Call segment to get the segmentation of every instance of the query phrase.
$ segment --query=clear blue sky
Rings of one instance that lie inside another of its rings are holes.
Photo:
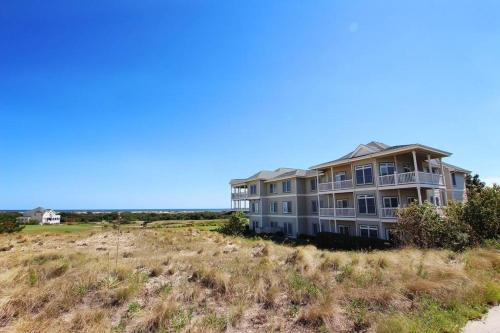
[[[375,140],[391,144],[422,143],[455,153],[448,161],[470,169],[489,179],[500,179],[500,5],[499,1],[86,1],[35,1],[3,0],[0,11],[0,209],[22,209],[41,205],[58,209],[85,208],[203,208],[229,207],[229,179],[247,176],[258,170],[285,166],[303,168],[336,158],[360,144]]]

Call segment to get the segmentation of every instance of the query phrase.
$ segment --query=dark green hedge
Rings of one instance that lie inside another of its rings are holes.
[[[345,250],[370,250],[381,249],[379,250],[387,249],[393,247],[393,244],[389,241],[376,238],[370,238],[355,236],[351,236],[342,234],[327,232],[321,232],[317,234],[315,241],[316,245],[320,248],[326,249]]]

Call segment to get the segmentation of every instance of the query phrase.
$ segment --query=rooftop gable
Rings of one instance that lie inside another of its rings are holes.
[[[436,154],[442,155],[443,157],[450,156],[451,153],[416,143],[417,144],[411,144],[391,146],[379,142],[373,141],[367,144],[360,144],[356,149],[349,153],[335,160],[319,164],[311,167],[311,169],[315,169],[345,163],[351,160],[353,160],[367,156],[384,155],[385,153],[389,154],[398,150],[403,151],[409,149],[419,149],[423,150],[432,151]]]

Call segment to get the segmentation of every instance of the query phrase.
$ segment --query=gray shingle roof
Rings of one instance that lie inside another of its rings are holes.
[[[345,155],[337,159],[327,162],[316,165],[310,168],[316,168],[336,163],[343,161],[347,161],[354,158],[376,154],[385,152],[389,152],[392,150],[401,149],[406,147],[417,146],[424,148],[440,151],[441,150],[429,147],[419,144],[410,144],[390,146],[386,144],[374,141],[366,144],[360,144],[356,149]],[[450,155],[451,154],[443,151],[441,152],[446,155]]]
[[[261,180],[268,181],[287,178],[302,177],[311,177],[316,176],[316,171],[312,170],[297,169],[291,168],[279,168],[273,171],[265,170],[260,171],[257,173],[247,178],[241,179],[233,179],[229,182],[232,184],[242,183],[254,180]]]

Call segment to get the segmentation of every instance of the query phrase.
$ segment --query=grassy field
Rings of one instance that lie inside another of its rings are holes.
[[[78,224],[66,224],[44,225],[26,225],[22,232],[30,234],[49,233],[69,233],[89,231],[99,231],[111,227],[111,224],[101,223],[80,223]],[[227,220],[218,219],[216,220],[173,220],[153,222],[148,225],[147,228],[180,228],[193,227],[200,230],[214,230]],[[122,224],[120,228],[124,229],[141,227],[141,223],[132,223],[128,224]]]
[[[312,246],[292,247],[261,240],[225,236],[216,232],[200,230],[212,226],[208,223],[188,223],[191,227],[179,227],[179,221],[158,227],[111,229],[86,225],[68,226],[30,227],[19,234],[0,236],[0,332],[282,332],[458,332],[469,318],[478,318],[490,304],[500,301],[500,252],[495,249],[477,248],[461,253],[447,251],[406,249],[389,251],[361,252],[332,252],[319,250]]]
[[[93,230],[98,230],[102,229],[102,226],[94,223],[95,224],[77,224],[71,225],[67,224],[45,225],[26,225],[22,232],[28,234],[51,233],[70,233],[86,231]]]

